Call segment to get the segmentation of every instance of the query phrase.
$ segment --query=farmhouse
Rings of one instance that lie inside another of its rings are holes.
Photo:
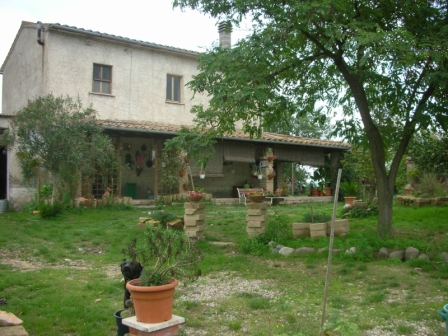
[[[39,23],[23,22],[0,70],[3,77],[2,110],[0,117],[0,132],[6,130],[15,113],[27,104],[28,100],[51,93],[56,96],[79,97],[85,107],[91,105],[98,111],[98,118],[119,151],[120,164],[126,168],[116,176],[103,181],[100,176],[82,183],[78,194],[101,196],[105,184],[111,187],[114,194],[147,200],[169,192],[160,180],[164,163],[161,156],[165,141],[175,136],[182,126],[193,126],[193,116],[190,112],[191,106],[208,103],[207,96],[193,95],[186,85],[197,72],[197,52],[54,23]],[[252,139],[240,130],[231,135],[218,141],[215,146],[215,157],[207,166],[204,179],[199,179],[199,169],[190,167],[192,177],[196,186],[202,187],[215,198],[235,198],[235,188],[246,183],[272,191],[283,184],[283,165],[293,162],[317,167],[324,165],[324,156],[329,154],[333,166],[337,165],[341,153],[349,149],[349,145],[344,142],[305,138],[264,132],[260,138]],[[32,196],[34,184],[23,183],[18,163],[15,158],[14,149],[0,151],[0,198],[7,198],[13,207],[18,208]],[[221,28],[220,40],[223,45],[230,42],[230,34]],[[188,175],[179,178],[179,189],[175,193],[185,193],[183,186],[189,179]],[[276,160],[268,163],[267,152],[275,153]],[[254,169],[261,171],[264,176],[261,180],[257,178]],[[276,177],[267,178],[271,170],[276,170]]]

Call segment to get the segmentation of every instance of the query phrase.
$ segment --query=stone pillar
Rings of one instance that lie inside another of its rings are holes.
[[[247,211],[246,222],[247,220],[246,232],[250,238],[255,237],[265,232],[266,224],[268,218],[267,214],[267,210],[268,204],[263,202],[259,203],[251,202],[246,205]]]
[[[266,163],[261,168],[261,172],[263,176],[263,178],[260,182],[260,187],[269,192],[274,192],[274,180],[275,176],[273,179],[268,179],[268,175],[274,171],[273,164],[274,166],[273,160],[271,163],[267,160],[265,160]]]
[[[276,175],[277,181],[277,188],[282,189],[285,182],[283,176],[284,176],[283,167],[284,163],[282,162],[278,163],[277,164],[277,177]]]
[[[206,203],[202,203],[186,202],[184,205],[185,212],[184,219],[184,229],[187,235],[192,238],[205,239],[204,233],[205,229],[205,211]]]

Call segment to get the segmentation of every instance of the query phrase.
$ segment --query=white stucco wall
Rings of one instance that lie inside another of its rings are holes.
[[[142,48],[120,43],[113,43],[99,39],[50,30],[46,35],[46,52],[48,57],[46,65],[46,92],[52,92],[57,95],[66,94],[73,97],[79,96],[86,107],[90,103],[99,113],[99,119],[147,121],[170,124],[192,124],[193,115],[189,111],[194,104],[207,104],[207,99],[203,96],[197,96],[191,101],[192,93],[185,85],[197,71],[197,60],[192,57]],[[92,93],[93,63],[112,66],[112,90],[111,95],[104,95]],[[183,76],[182,104],[166,103],[166,78],[167,74]]]
[[[11,48],[11,53],[4,65],[3,74],[2,107],[2,114],[13,114],[26,105],[29,99],[32,99],[42,94],[42,86],[43,60],[44,54],[41,46],[37,44],[37,31],[34,24],[24,24],[18,33],[18,37]]]

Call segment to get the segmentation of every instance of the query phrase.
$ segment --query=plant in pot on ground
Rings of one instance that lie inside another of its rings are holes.
[[[360,189],[359,184],[355,182],[343,181],[345,182],[341,182],[340,187],[341,191],[344,196],[346,203],[351,205],[358,196]]]
[[[184,231],[176,231],[159,226],[155,227],[148,226],[140,238],[135,238],[123,251],[130,259],[141,263],[143,270],[139,279],[132,280],[127,283],[126,288],[130,290],[137,320],[144,323],[157,323],[169,320],[172,316],[172,303],[175,288],[180,280],[184,283],[196,280],[200,274],[198,264],[203,258],[202,251],[195,245],[196,241],[189,238]],[[159,296],[153,299],[145,297],[154,293]],[[163,307],[167,307],[166,311]]]

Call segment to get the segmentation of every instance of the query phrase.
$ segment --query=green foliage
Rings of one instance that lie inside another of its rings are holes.
[[[61,214],[63,210],[63,205],[59,202],[55,202],[52,204],[44,202],[43,202],[38,205],[39,214],[41,218],[46,219],[56,217]]]
[[[318,212],[310,211],[303,214],[302,222],[307,223],[320,223],[330,221],[332,217],[331,215],[322,212],[316,211]]]
[[[367,204],[371,203],[376,194],[377,188],[377,184],[370,153],[367,150],[354,147],[350,152],[344,154],[344,158],[341,162],[343,170],[349,170],[353,175],[346,181],[341,182],[341,190],[345,196],[359,196],[361,193],[361,197]],[[361,181],[362,185],[357,185],[356,187],[352,184],[356,183],[351,181]],[[346,193],[353,193],[351,195]]]
[[[155,211],[149,216],[155,220],[160,221],[160,224],[164,227],[166,228],[168,222],[172,221],[177,219],[178,217],[177,215],[171,212],[161,210],[163,211]]]
[[[446,175],[448,175],[448,139],[445,133],[428,130],[420,130],[415,136],[409,145],[408,154],[412,159],[419,169],[425,172]]]
[[[123,249],[123,253],[132,259],[141,263],[144,269],[141,278],[141,285],[148,286],[155,286],[167,284],[169,279],[173,278],[184,282],[196,280],[200,273],[198,263],[203,259],[203,255],[200,249],[196,246],[195,242],[188,237],[184,231],[179,231],[167,229],[162,226],[153,227],[147,226],[141,239],[136,238],[129,243],[127,248]]]
[[[175,152],[180,156],[186,153],[188,157],[192,160],[194,166],[201,169],[205,169],[209,160],[213,158],[215,153],[214,144],[217,142],[214,140],[215,132],[207,130],[201,130],[200,128],[192,129],[181,127],[181,129],[173,139],[165,141],[165,146],[166,150]]]
[[[162,174],[161,182],[163,183],[166,190],[168,194],[177,194],[179,186],[179,172],[184,169],[183,163],[180,157],[176,151],[169,150],[165,147],[163,151],[162,160],[160,160],[160,165],[159,169],[161,170]],[[164,167],[161,166],[162,162],[166,163]]]
[[[360,208],[343,208],[341,212],[341,217],[358,218],[363,218],[371,216],[377,216],[378,214],[378,207],[376,204],[372,204],[367,208],[366,209]]]
[[[342,192],[345,197],[358,197],[360,188],[358,183],[357,182],[353,182],[345,181],[340,183],[340,188]]]
[[[56,182],[73,197],[76,191],[81,173],[85,178],[97,171],[101,174],[117,169],[118,163],[114,147],[109,137],[104,134],[96,119],[96,111],[91,107],[83,108],[79,99],[75,101],[71,98],[55,97],[50,94],[44,97],[38,97],[16,113],[11,123],[11,131],[14,137],[17,148],[17,156],[22,165],[22,169],[25,176],[34,172],[37,167],[42,167],[51,173]]]
[[[36,210],[38,210],[39,205],[37,201],[33,199],[33,200],[30,201],[26,203],[22,206],[22,212],[27,213],[31,213]]]
[[[436,174],[432,173],[424,173],[420,178],[419,184],[416,186],[419,197],[437,197],[444,196],[448,193],[444,189],[443,185],[439,179],[438,181]]]
[[[40,187],[40,195],[41,199],[47,199],[51,198],[53,190],[53,184],[45,184]]]
[[[268,249],[268,246],[263,239],[258,238],[260,237],[248,238],[246,237],[240,241],[238,246],[240,251],[245,254],[251,254],[257,256],[261,256],[267,253]]]

